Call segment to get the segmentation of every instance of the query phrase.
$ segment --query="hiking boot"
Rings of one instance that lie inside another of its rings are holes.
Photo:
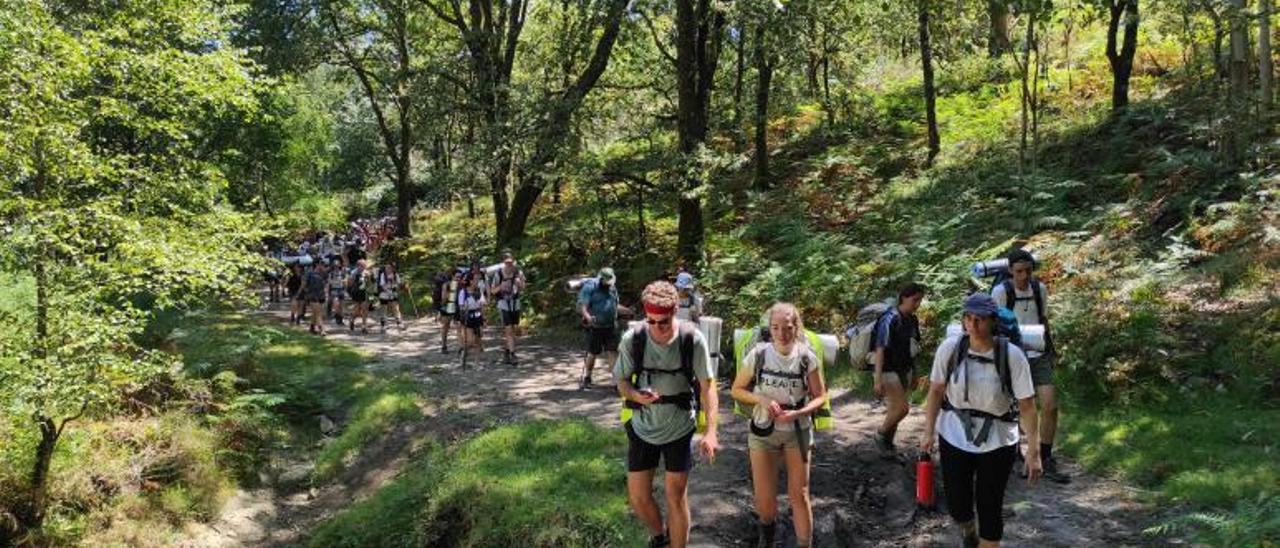
[[[442,345],[440,352],[443,354],[448,354],[449,352],[447,345]]]
[[[1043,477],[1048,480],[1060,484],[1069,484],[1071,480],[1070,476],[1058,470],[1058,464],[1056,459],[1052,458],[1047,460],[1043,464]]]
[[[980,544],[978,535],[974,535],[962,534],[962,546],[965,548],[978,548]]]
[[[590,376],[584,376],[580,379],[579,386],[579,390],[585,390],[591,387],[592,382]]]
[[[380,321],[380,325],[381,329],[385,332],[386,328],[386,322],[385,318],[381,318]]]
[[[893,440],[889,435],[882,433],[877,433],[877,438],[876,440],[877,446],[884,456],[891,457],[897,452]]]
[[[516,366],[518,363],[515,352],[513,351],[508,353],[508,363],[512,366]]]
[[[775,542],[777,522],[767,523],[758,523],[757,526],[758,535],[756,544],[756,548],[774,548]]]
[[[664,533],[650,537],[649,546],[651,548],[664,548],[670,545],[670,540],[668,534],[665,531]]]

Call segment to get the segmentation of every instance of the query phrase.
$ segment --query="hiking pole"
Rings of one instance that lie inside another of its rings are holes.
[[[410,302],[414,312],[415,319],[421,319],[421,317],[416,306],[416,300],[413,296],[410,286],[406,284],[405,289],[410,298]]]

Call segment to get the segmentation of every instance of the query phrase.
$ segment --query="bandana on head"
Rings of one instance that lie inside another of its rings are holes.
[[[648,303],[644,303],[644,309],[647,314],[651,314],[657,316],[669,315],[674,313],[675,307],[662,307]]]

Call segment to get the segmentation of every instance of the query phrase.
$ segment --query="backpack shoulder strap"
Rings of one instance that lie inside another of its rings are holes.
[[[1005,279],[1002,283],[1005,295],[1005,307],[1011,311],[1015,309],[1017,298],[1014,283],[1012,279]]]
[[[645,350],[648,341],[647,328],[640,327],[633,330],[629,351],[633,367],[633,378],[638,379],[639,375],[645,370],[644,364]]]
[[[1036,307],[1038,320],[1041,325],[1046,325],[1046,320],[1045,305],[1040,281],[1035,278],[1031,278],[1031,287],[1033,292],[1033,296]]]
[[[681,370],[688,380],[691,386],[695,386],[697,381],[693,366],[695,346],[695,340],[693,329],[688,323],[681,322],[681,327],[679,333],[679,349],[681,364]]]
[[[751,351],[753,370],[752,388],[759,385],[766,356],[766,352],[770,345],[767,343],[758,343]]]
[[[1009,363],[1009,347],[1012,343],[1006,337],[997,337],[994,351],[995,362],[1004,392],[1011,397],[1013,396],[1011,374]]]
[[[970,342],[968,335],[962,335],[954,347],[948,362],[946,374],[946,385],[950,383],[961,360],[964,359],[968,352]]]

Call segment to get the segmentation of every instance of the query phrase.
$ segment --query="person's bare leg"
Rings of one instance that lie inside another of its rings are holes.
[[[668,516],[668,531],[671,548],[683,548],[687,547],[691,517],[688,501],[687,489],[688,473],[680,473],[666,472],[664,482]]]
[[[627,473],[627,480],[628,497],[632,509],[649,532],[652,537],[663,533],[663,525],[661,513],[653,496],[653,486],[654,470]]]
[[[899,424],[907,415],[909,411],[909,406],[907,400],[907,395],[896,374],[886,373],[884,379],[884,396],[886,404],[886,413],[882,424],[879,430],[880,435],[891,434],[895,432]]]
[[[448,336],[451,326],[452,320],[447,316],[441,316],[440,322],[442,326],[441,331],[441,345],[442,352],[447,351]]]
[[[749,449],[749,455],[756,511],[760,521],[764,523],[771,523],[775,521],[777,514],[777,454],[765,450]]]
[[[812,525],[813,515],[810,495],[809,482],[810,471],[809,466],[810,458],[805,458],[799,450],[786,450],[784,454],[788,485],[788,494],[791,507],[797,545],[803,548],[811,547],[812,539]]]
[[[1040,419],[1040,438],[1042,443],[1049,444],[1054,443],[1058,421],[1059,411],[1055,387],[1051,385],[1042,385],[1035,388],[1037,394]]]

